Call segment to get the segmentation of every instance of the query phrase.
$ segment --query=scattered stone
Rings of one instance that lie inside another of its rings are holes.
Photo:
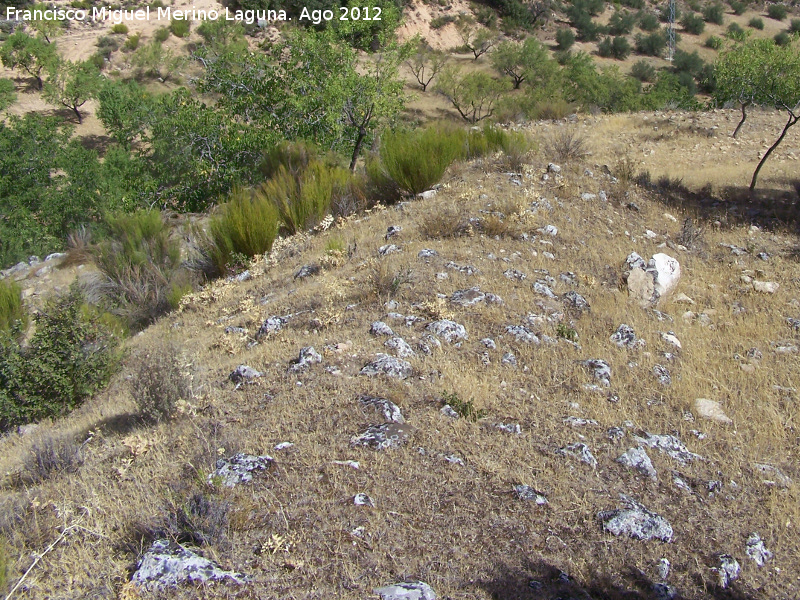
[[[256,335],[257,339],[270,334],[281,330],[288,321],[288,317],[270,316],[261,325]]]
[[[501,363],[504,364],[515,367],[517,366],[517,360],[515,355],[511,352],[507,352],[502,355]]]
[[[294,444],[290,442],[282,442],[278,444],[274,447],[274,451],[279,451],[284,450],[290,448],[294,446]]]
[[[389,240],[388,239],[397,235],[402,231],[402,227],[393,225],[388,227],[385,236],[385,240]]]
[[[290,367],[289,370],[293,372],[298,372],[304,370],[310,366],[310,365],[322,362],[322,356],[311,346],[301,348],[298,358]]]
[[[562,170],[560,166],[553,163],[549,163],[547,169],[548,172],[556,174],[561,174]]]
[[[359,506],[363,506],[373,508],[375,505],[373,499],[365,493],[357,493],[353,498],[354,505]]]
[[[558,232],[558,228],[553,225],[546,225],[546,226],[537,230],[539,232],[546,235],[553,236],[557,236]]]
[[[347,466],[356,470],[360,468],[359,462],[350,460],[333,460],[332,464],[344,466]]]
[[[399,253],[401,251],[399,247],[394,244],[389,244],[381,246],[378,250],[379,256],[384,256],[395,253]]]
[[[248,281],[252,279],[252,275],[250,271],[251,270],[246,270],[238,274],[234,277],[235,281],[239,282],[243,282]]]
[[[545,251],[546,252],[542,252],[542,256],[550,260],[555,260],[555,256],[553,253]]]
[[[558,450],[556,453],[567,456],[571,456],[589,465],[595,469],[597,465],[597,461],[586,444],[580,442],[566,446]]]
[[[739,578],[740,570],[740,566],[737,560],[728,554],[719,555],[720,565],[716,570],[719,576],[720,587],[725,589],[734,581]]]
[[[494,340],[490,338],[484,338],[479,342],[482,344],[488,349],[493,350],[497,348],[496,344]]]
[[[559,279],[565,284],[574,286],[577,285],[577,277],[575,273],[571,272],[564,272],[559,275]]]
[[[515,325],[506,325],[506,331],[515,337],[517,341],[527,343],[540,344],[540,340],[534,332],[523,326]]]
[[[553,299],[558,298],[549,286],[548,283],[542,280],[537,280],[533,285],[534,291],[539,294]]]
[[[668,543],[672,540],[673,530],[670,524],[662,517],[649,511],[642,505],[626,495],[621,495],[621,499],[628,508],[601,512],[597,515],[603,523],[603,528],[616,536],[624,534],[634,539],[643,540],[658,539]]]
[[[384,336],[391,337],[395,335],[393,331],[385,322],[381,321],[376,321],[371,324],[370,333],[373,335],[379,335]],[[398,315],[402,318],[404,316]]]
[[[676,303],[694,305],[695,301],[684,293],[681,293],[675,296],[674,302]]]
[[[588,419],[572,416],[568,416],[563,420],[564,424],[573,427],[598,426],[599,424],[596,420],[592,419]]]
[[[676,600],[679,596],[678,590],[672,586],[662,583],[654,583],[652,586],[654,600]]]
[[[527,501],[533,501],[538,505],[547,505],[548,501],[545,496],[530,486],[526,485],[515,485],[513,488],[515,493],[520,500]]]
[[[572,290],[565,293],[562,297],[566,305],[570,308],[582,312],[590,311],[590,306],[586,299],[580,294]]]
[[[651,461],[644,448],[640,446],[636,448],[631,448],[617,459],[619,463],[635,470],[654,481],[657,480],[657,473]]]
[[[393,423],[385,423],[380,425],[371,425],[361,433],[351,438],[350,442],[351,446],[357,446],[368,447],[377,451],[398,448],[404,444],[412,431],[411,427],[405,424]]]
[[[646,344],[644,340],[636,337],[635,333],[632,327],[624,323],[619,325],[619,326],[615,333],[610,337],[610,341],[614,343],[621,348],[636,349],[643,347]]]
[[[412,373],[412,367],[407,361],[392,357],[386,354],[378,353],[375,359],[366,364],[360,371],[360,375],[373,376],[381,374],[391,377],[405,379],[409,377]]]
[[[751,533],[746,543],[746,553],[759,567],[763,567],[765,563],[769,561],[773,557],[773,553],[767,549],[759,535],[755,533]]]
[[[446,404],[439,410],[442,414],[450,418],[456,419],[460,418],[459,413],[454,410],[451,405]]]
[[[671,385],[672,381],[671,376],[667,368],[660,364],[656,364],[652,370],[653,374],[662,386],[667,386]]]
[[[432,258],[438,256],[438,252],[436,250],[432,249],[422,249],[418,254],[418,258],[425,259]]]
[[[682,464],[686,464],[694,460],[703,460],[702,457],[689,451],[686,447],[677,437],[670,435],[658,435],[645,432],[644,437],[634,436],[636,441],[649,447],[657,449]]]
[[[445,264],[445,268],[455,270],[465,275],[471,276],[477,273],[477,269],[474,267],[469,265],[461,266],[452,261]]]
[[[521,435],[522,431],[520,425],[516,423],[506,424],[500,423],[496,423],[492,426],[499,430],[510,434]]]
[[[435,337],[431,335],[426,335],[417,343],[417,347],[426,355],[431,355],[434,348],[439,350],[441,347],[441,342]]]
[[[660,332],[661,339],[666,342],[674,346],[676,349],[681,350],[682,348],[681,342],[679,340],[672,331],[667,332]]]
[[[246,365],[240,365],[235,370],[230,373],[229,377],[230,381],[237,384],[246,383],[250,383],[254,379],[261,377],[262,373]]]
[[[771,465],[759,463],[754,463],[753,468],[759,473],[768,478],[761,481],[768,486],[776,486],[780,488],[788,488],[792,483],[792,481],[783,471],[776,467]]]
[[[66,256],[66,253],[62,253],[56,252],[50,254],[46,256],[45,261],[46,262],[63,258]]]
[[[207,477],[208,482],[213,484],[216,480],[226,487],[233,488],[238,484],[251,482],[254,476],[254,472],[263,472],[267,471],[274,466],[274,459],[266,455],[258,456],[241,453],[239,453],[227,459],[221,459],[217,461],[215,470]]]
[[[405,340],[399,337],[393,337],[385,342],[384,346],[394,349],[398,357],[405,358],[415,356],[415,353]]]
[[[472,288],[463,290],[459,290],[453,293],[450,299],[451,302],[458,305],[466,307],[482,302],[486,299],[486,294],[480,291],[478,286]]]
[[[234,326],[229,326],[224,329],[226,334],[239,334],[246,335],[247,333],[247,329],[242,327]]]
[[[421,581],[408,581],[387,586],[375,589],[374,592],[380,596],[382,600],[436,600],[436,595],[431,587],[427,584]]]
[[[800,330],[800,319],[790,317],[786,319],[789,326],[794,330]]]
[[[318,274],[320,271],[320,267],[317,265],[304,265],[294,274],[294,279],[300,279],[309,277]]]
[[[131,579],[134,585],[150,590],[163,590],[167,588],[176,588],[179,584],[188,583],[197,584],[218,581],[229,580],[238,584],[246,583],[249,579],[244,574],[223,570],[214,562],[200,556],[176,543],[164,539],[156,540],[137,562],[137,567]]]
[[[450,320],[444,319],[429,324],[426,329],[435,335],[442,338],[449,343],[454,343],[458,341],[468,339],[467,332],[464,326]]]
[[[695,411],[700,417],[725,424],[732,424],[733,422],[724,412],[720,403],[713,400],[702,398],[698,398],[694,400],[693,406]]]
[[[395,423],[405,423],[405,419],[402,414],[400,408],[393,402],[385,398],[370,396],[363,393],[358,399],[361,404],[368,407],[371,406],[378,410],[383,416],[386,422]]]
[[[592,201],[596,199],[597,195],[593,193],[585,192],[581,194],[581,200],[586,201]]]
[[[663,253],[655,254],[644,268],[644,260],[635,252],[629,255],[626,262],[630,270],[627,283],[630,295],[637,299],[644,304],[655,303],[674,289],[681,277],[680,265],[677,260]]]
[[[758,292],[763,293],[773,294],[777,292],[780,286],[778,282],[756,281],[754,280],[752,283],[754,290]]]
[[[582,365],[588,368],[592,371],[594,377],[600,381],[604,387],[610,387],[610,380],[612,373],[610,365],[605,360],[599,359],[590,359],[581,362]]]
[[[522,281],[526,279],[526,274],[519,271],[515,269],[509,269],[505,271],[504,270],[503,274],[506,278],[518,281]]]
[[[657,570],[660,579],[663,581],[667,580],[669,576],[671,566],[670,561],[666,558],[661,558],[658,563]]]
[[[615,442],[625,437],[625,431],[620,427],[612,427],[607,430],[606,435],[610,440]]]

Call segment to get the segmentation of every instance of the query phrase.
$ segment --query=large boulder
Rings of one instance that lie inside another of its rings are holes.
[[[630,296],[643,305],[654,304],[674,290],[681,277],[681,267],[677,260],[663,253],[654,254],[645,266],[643,260],[637,253],[632,253],[625,261],[630,270],[627,279],[627,283]]]

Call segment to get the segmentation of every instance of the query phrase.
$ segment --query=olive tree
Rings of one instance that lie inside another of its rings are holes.
[[[779,46],[767,39],[758,39],[748,41],[732,48],[721,55],[716,64],[717,89],[715,94],[718,102],[738,102],[742,108],[743,118],[733,135],[737,134],[746,117],[746,108],[751,105],[775,108],[786,112],[787,119],[780,135],[760,160],[755,170],[749,187],[751,191],[755,189],[759,173],[765,162],[783,140],[788,132],[800,119],[800,52],[795,44],[787,46]]]
[[[509,41],[501,43],[492,54],[492,62],[495,69],[500,73],[511,77],[514,85],[514,89],[518,89],[523,82],[530,77],[531,72],[537,69],[540,64],[545,63],[549,60],[550,54],[544,46],[535,38],[530,36],[521,44]]]
[[[496,104],[501,96],[508,88],[507,82],[496,80],[486,73],[475,71],[464,74],[458,67],[448,68],[440,75],[436,90],[443,95],[449,101],[464,120],[474,123],[492,116]]]

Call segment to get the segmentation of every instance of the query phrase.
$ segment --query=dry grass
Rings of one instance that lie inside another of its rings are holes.
[[[726,597],[716,586],[716,554],[731,553],[743,567],[733,593],[752,598],[796,597],[800,559],[798,489],[764,485],[753,463],[770,463],[798,481],[797,406],[798,354],[777,354],[772,342],[798,339],[785,318],[798,317],[797,236],[780,228],[751,230],[726,201],[718,206],[666,205],[662,194],[632,185],[622,202],[580,201],[579,192],[606,189],[613,200],[620,193],[592,163],[606,159],[594,155],[587,164],[595,178],[565,172],[566,185],[540,179],[550,158],[529,164],[521,185],[512,184],[508,175],[468,164],[433,198],[352,218],[333,233],[277,241],[270,259],[253,266],[251,282],[219,281],[188,297],[182,311],[162,319],[129,342],[132,353],[149,352],[169,341],[179,345],[192,373],[194,394],[180,417],[148,427],[124,421],[134,411],[123,371],[105,394],[44,431],[86,441],[83,464],[73,473],[18,487],[9,478],[0,493],[0,535],[5,536],[11,583],[30,565],[30,555],[52,543],[64,523],[87,508],[83,529],[55,548],[30,576],[27,598],[116,596],[130,576],[129,568],[154,536],[163,535],[199,544],[205,555],[254,578],[245,588],[214,586],[176,590],[171,598],[372,598],[372,588],[408,577],[427,580],[441,597],[476,599],[531,597],[530,579],[543,582],[542,597],[580,597],[587,587],[594,597],[648,596],[658,561],[665,556],[673,566],[669,581],[687,598]],[[382,318],[414,348],[432,319],[449,316],[467,328],[469,340],[409,358],[416,374],[405,381],[359,377],[359,369],[378,352],[391,352],[368,328]],[[664,251],[679,258],[685,275],[677,291],[692,297],[693,306],[667,298],[657,308],[672,317],[671,323],[631,302],[618,285],[625,257],[634,250],[646,257]],[[630,494],[672,523],[676,536],[671,544],[616,538],[602,531],[596,513],[619,506],[619,493]],[[404,449],[379,453],[349,446],[350,437],[380,420],[356,401],[360,394],[380,395],[398,404],[415,433]],[[640,431],[674,433],[705,460],[684,465],[648,449],[660,480],[653,484],[615,463]],[[275,456],[277,469],[252,485],[220,490],[204,483],[217,458],[240,451]],[[424,234],[439,215],[451,211],[447,225],[430,231],[460,231],[454,224],[485,216],[484,209],[511,215],[529,239],[494,238],[478,230],[469,237]],[[559,317],[560,306],[533,292],[531,283],[548,275],[558,296],[574,288],[590,302],[590,312]],[[575,329],[579,343],[524,345],[505,333],[505,325],[522,324],[530,313],[550,316],[528,326],[554,339]],[[292,279],[299,268],[325,254],[335,235],[354,248],[345,261],[310,278]],[[12,434],[0,441],[0,472],[18,472],[34,440]],[[411,283],[397,286],[393,311],[426,319],[409,325],[387,319],[386,293],[373,293],[376,273],[387,287],[409,268]],[[699,396],[718,400],[735,423],[728,426],[686,416]],[[584,389],[593,379],[579,360],[605,358],[613,370],[609,393]],[[504,304],[452,305],[446,297],[473,286],[503,297]],[[442,397],[452,394],[487,415],[474,421],[441,415]],[[688,217],[700,228],[707,255],[660,246],[679,243]],[[761,569],[744,554],[745,541],[756,530],[776,556]],[[640,350],[621,350],[608,340],[620,323],[628,323],[647,344]],[[286,371],[301,347],[312,345],[323,355],[323,363],[297,374]],[[588,444],[599,462],[596,469],[555,453],[576,440]],[[284,329],[248,348],[264,317],[292,314]],[[235,389],[226,377],[240,363],[264,372],[256,384]],[[401,226],[400,254],[375,258],[389,224]],[[547,508],[517,500],[511,488],[528,483],[548,497]],[[758,294],[740,278],[745,273],[782,285],[774,295]],[[567,415],[597,420],[598,425],[572,429],[562,421]],[[663,387],[651,373],[658,363],[670,369],[672,385]],[[352,497],[362,491],[375,499],[375,508],[354,507]],[[661,340],[662,331],[673,331],[684,347],[677,352]],[[494,423],[519,423],[520,436],[494,429]],[[609,427],[624,427],[625,439],[615,443],[606,438]],[[691,485],[692,494],[673,486],[675,472]],[[476,267],[472,276],[447,267],[448,262]],[[502,276],[510,268],[528,274],[523,282]],[[516,354],[517,369],[500,362],[507,350]],[[559,228],[554,238],[536,232],[549,223]],[[536,201],[537,211],[513,212],[505,204],[528,207]],[[438,257],[417,259],[422,248],[436,249]],[[246,328],[246,337],[224,332],[230,325]],[[492,336],[498,349],[487,350],[480,339]],[[747,249],[737,257],[720,242]],[[575,285],[561,281],[560,273],[573,272]],[[359,470],[332,462],[358,460]],[[722,491],[709,492],[710,481],[722,481]],[[287,440],[295,446],[276,452],[274,446]],[[569,574],[571,583],[558,583],[559,571]],[[754,346],[764,357],[747,358]]]

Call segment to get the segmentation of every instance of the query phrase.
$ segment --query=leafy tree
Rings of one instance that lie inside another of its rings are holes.
[[[666,35],[662,32],[658,31],[647,35],[638,34],[635,38],[635,44],[637,53],[651,56],[660,57],[666,49],[667,43]]]
[[[708,22],[719,25],[723,25],[724,15],[724,7],[718,3],[706,5],[703,11],[703,17],[706,22]]]
[[[447,98],[464,120],[474,123],[492,116],[496,103],[507,87],[504,83],[495,79],[483,72],[471,72],[464,75],[458,67],[449,67],[442,72],[437,83],[437,91]]]
[[[435,50],[422,40],[418,38],[413,42],[417,47],[405,61],[405,65],[414,76],[424,93],[428,86],[445,65],[447,60],[445,53]]]
[[[654,66],[642,59],[633,64],[631,71],[631,76],[643,82],[653,82],[656,78],[656,71]]]
[[[91,61],[85,61],[76,63],[60,60],[51,66],[50,74],[47,83],[44,88],[44,98],[49,102],[61,105],[73,111],[79,123],[82,123],[82,118],[79,108],[96,96],[100,89],[102,81],[99,71]]]
[[[148,121],[153,100],[148,92],[134,81],[121,82],[108,79],[103,81],[102,85],[97,95],[100,104],[96,114],[108,132],[123,146],[128,147],[142,132]]]
[[[240,52],[246,52],[248,49],[248,44],[244,37],[244,26],[239,22],[231,22],[221,19],[216,20],[205,20],[197,27],[196,31],[203,39],[204,52],[203,56],[217,56],[227,51]]]
[[[346,43],[353,48],[370,52],[378,51],[394,41],[395,33],[401,19],[401,10],[393,0],[373,0],[367,5],[357,0],[350,0],[343,8],[347,8],[346,20],[341,18],[334,21],[334,33],[337,39]],[[369,10],[369,16],[374,15],[377,8],[381,9],[380,20],[366,19],[367,13],[364,12]]]
[[[536,67],[550,59],[548,50],[534,37],[530,36],[521,44],[508,41],[500,44],[492,55],[492,62],[495,69],[500,73],[510,76],[513,81],[514,89],[518,89],[523,81],[527,79]]]
[[[699,35],[703,33],[705,26],[705,22],[702,17],[694,13],[689,12],[684,15],[680,22],[685,31],[690,34]]]
[[[14,84],[12,80],[4,78],[0,78],[0,111],[3,111],[16,101],[16,93]]]
[[[772,4],[767,8],[767,13],[770,18],[781,21],[785,19],[787,15],[787,11],[786,7],[781,4]]]
[[[746,108],[750,105],[757,105],[780,109],[787,112],[787,120],[780,135],[760,160],[754,172],[750,185],[750,191],[755,189],[759,172],[768,158],[783,140],[788,132],[800,119],[800,50],[791,46],[777,46],[769,40],[758,39],[748,41],[729,50],[721,55],[716,64],[716,77],[717,87],[715,95],[718,102],[736,101],[742,106],[743,117],[735,133],[736,134],[746,118]]]
[[[475,28],[473,18],[462,16],[456,23],[457,30],[465,48],[471,52],[476,60],[489,51],[497,42],[497,37],[496,32],[485,28]]]
[[[66,22],[56,19],[36,19],[29,22],[30,27],[49,44],[56,37],[62,33]],[[37,3],[32,6],[30,10],[40,10],[44,11],[53,7],[44,3]],[[42,15],[46,14],[42,11]]]
[[[615,11],[609,21],[609,33],[614,36],[625,35],[631,34],[636,24],[637,18],[635,15],[626,10],[624,11]]]
[[[571,29],[567,28],[560,28],[556,33],[556,40],[558,47],[559,51],[565,52],[569,50],[573,45],[575,41],[575,36]]]
[[[631,47],[627,40],[624,36],[618,36],[614,38],[606,37],[598,46],[598,52],[601,57],[612,57],[618,60],[624,60],[631,54]]]
[[[40,91],[43,87],[42,75],[57,59],[55,48],[41,37],[33,37],[21,30],[16,30],[0,47],[0,60],[6,68],[17,69],[25,72],[36,79]]]
[[[652,13],[641,11],[638,16],[639,23],[639,27],[644,31],[651,32],[657,30],[659,27],[659,23],[658,19],[656,15]]]
[[[131,64],[138,69],[139,73],[144,76],[158,78],[165,82],[172,77],[175,72],[185,64],[185,60],[183,57],[175,56],[171,50],[165,48],[156,40],[150,41],[150,43],[140,47],[135,51],[131,57]]]

